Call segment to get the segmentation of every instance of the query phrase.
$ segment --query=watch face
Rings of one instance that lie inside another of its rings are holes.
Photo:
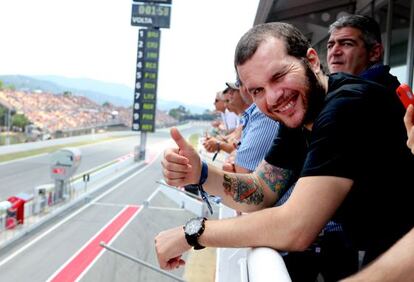
[[[186,224],[185,229],[185,233],[189,234],[187,235],[192,235],[197,234],[200,230],[202,226],[202,223],[200,219],[194,218],[196,219],[192,219]]]

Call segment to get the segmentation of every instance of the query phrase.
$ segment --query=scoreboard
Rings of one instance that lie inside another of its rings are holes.
[[[134,95],[133,114],[133,119],[132,130],[137,131],[155,132],[155,127],[156,97],[157,89],[158,66],[159,58],[160,34],[160,30],[156,29],[141,29],[139,31],[137,55],[135,91]]]
[[[170,22],[171,4],[172,0],[133,0],[132,7],[131,25],[136,26],[145,27],[138,31],[138,46],[137,51],[136,74],[134,93],[132,131],[155,132],[156,101],[157,93],[158,65],[159,61],[160,40],[161,34],[160,28],[169,28]]]

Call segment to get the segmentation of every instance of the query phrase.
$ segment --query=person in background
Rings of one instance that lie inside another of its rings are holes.
[[[225,135],[229,134],[235,130],[239,125],[239,118],[236,113],[232,112],[227,109],[226,104],[228,102],[225,98],[222,91],[220,91],[216,93],[214,104],[216,112],[220,113],[221,119],[222,120],[217,120],[212,123],[212,126],[218,129],[220,133],[222,133]]]
[[[330,73],[345,72],[371,80],[384,86],[391,92],[395,92],[400,83],[397,78],[389,73],[390,67],[382,64],[383,54],[384,49],[381,39],[381,32],[378,23],[370,17],[361,15],[351,15],[340,18],[329,27],[329,37],[327,45],[327,62]]]
[[[267,117],[261,112],[253,102],[252,97],[235,83],[226,82],[227,87],[224,91],[227,101],[227,107],[242,116],[241,136],[221,140],[213,137],[205,141],[204,145],[207,151],[214,152],[217,150],[223,150],[228,153],[234,152],[224,164],[223,169],[227,171],[245,173],[249,173],[255,170],[255,169],[263,159],[271,145],[278,129],[278,123]]]
[[[237,129],[232,133],[226,136],[206,137],[203,145],[207,152],[214,153],[218,152],[223,151],[230,154],[235,150],[240,139],[242,127],[240,124]],[[241,115],[250,105],[252,101],[244,101],[240,96],[239,90],[232,90],[227,87],[222,93],[223,97],[223,100],[226,100],[225,106],[228,111],[234,112],[239,120]]]

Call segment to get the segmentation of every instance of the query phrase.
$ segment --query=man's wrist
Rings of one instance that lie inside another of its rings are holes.
[[[199,238],[203,233],[205,229],[205,221],[208,219],[201,217],[196,217],[198,218],[193,218],[188,221],[187,222],[183,227],[186,241],[191,246],[196,250],[204,249],[204,245],[203,247],[199,242]]]

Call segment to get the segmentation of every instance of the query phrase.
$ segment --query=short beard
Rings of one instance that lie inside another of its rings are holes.
[[[315,73],[312,70],[309,63],[306,59],[302,58],[301,62],[305,70],[305,74],[308,80],[308,86],[309,88],[304,107],[305,107],[305,114],[302,125],[305,125],[313,122],[321,111],[325,103],[326,91],[322,85],[317,78]]]

